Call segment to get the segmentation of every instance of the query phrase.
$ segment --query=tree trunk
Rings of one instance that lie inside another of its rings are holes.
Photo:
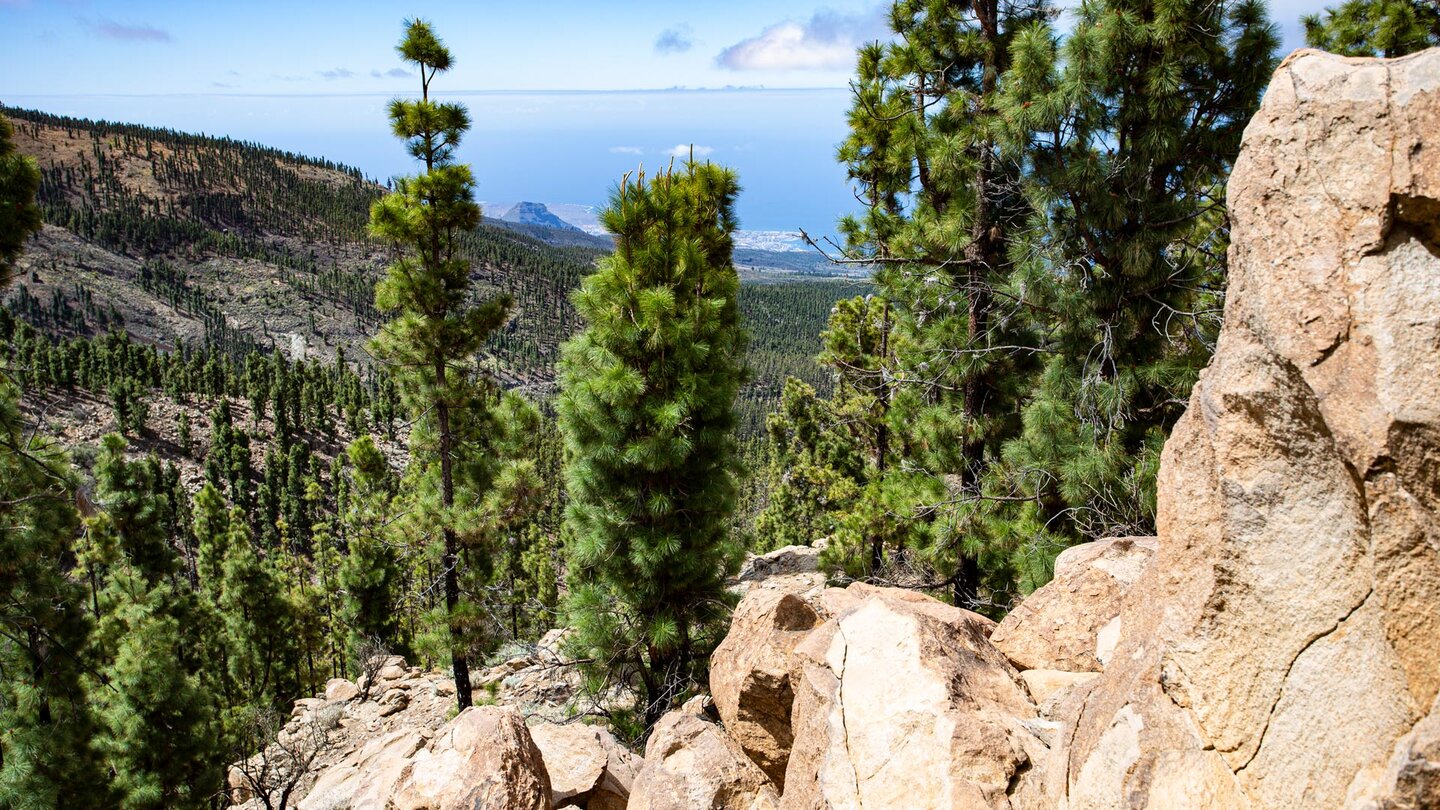
[[[669,708],[670,700],[670,692],[672,688],[670,668],[671,660],[651,648],[649,658],[649,674],[642,679],[645,690],[644,720],[647,734],[663,716]]]
[[[974,611],[979,601],[979,589],[981,574],[977,558],[961,553],[959,563],[960,568],[956,575],[953,586],[953,598],[956,606]]]
[[[472,686],[470,681],[468,660],[459,642],[460,629],[456,621],[456,612],[459,605],[458,558],[458,541],[453,527],[449,525],[449,511],[454,505],[454,485],[451,452],[452,440],[448,403],[444,402],[446,383],[446,370],[443,360],[436,363],[437,386],[442,393],[436,407],[442,484],[442,507],[447,513],[443,534],[444,552],[443,560],[444,592],[450,638],[453,676],[455,683],[458,709],[462,711],[472,705]]]
[[[978,144],[974,182],[976,202],[969,243],[965,251],[968,338],[971,350],[983,349],[988,342],[989,316],[992,302],[988,284],[1004,262],[1001,233],[992,202],[995,195],[995,144],[989,141]],[[988,374],[973,372],[967,376],[963,388],[963,406],[967,434],[962,448],[964,469],[960,470],[961,487],[979,487],[979,472],[984,465],[985,437],[980,423],[989,387]],[[989,45],[982,69],[979,114],[988,114],[996,90],[998,38],[998,0],[985,0],[974,4],[976,18]],[[978,559],[961,548],[954,590],[956,604],[963,607],[975,604],[978,599],[981,575]]]
[[[889,335],[891,328],[891,316],[890,303],[887,298],[882,306],[881,340],[879,350],[880,377],[877,396],[879,411],[876,429],[876,479],[881,478],[887,469],[889,452],[890,435],[888,421],[888,413],[891,398],[890,383],[885,379],[886,369],[889,362]],[[884,549],[882,536],[878,535],[872,539],[870,571],[874,575],[878,575],[883,564]]]

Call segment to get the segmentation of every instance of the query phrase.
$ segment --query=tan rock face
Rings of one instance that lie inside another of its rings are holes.
[[[743,596],[760,589],[775,590],[794,594],[808,600],[825,587],[827,577],[819,568],[819,558],[824,546],[823,542],[812,546],[786,546],[764,554],[748,556],[736,578],[731,588]]]
[[[342,678],[328,680],[325,687],[325,700],[331,702],[352,700],[359,695],[359,688],[355,683]]]
[[[778,793],[764,773],[724,731],[721,727],[705,718],[702,697],[693,699],[680,708],[666,714],[656,725],[647,746],[644,766],[634,783],[628,810],[693,810],[698,807],[713,810],[774,810],[778,804]]]
[[[608,731],[594,726],[579,724],[559,725],[546,723],[531,728],[531,735],[540,752],[551,782],[552,800],[557,807],[582,807],[588,810],[623,810],[627,805],[633,782],[643,763],[642,759],[620,745]]]
[[[415,729],[396,730],[370,740],[356,752],[324,771],[298,806],[300,810],[333,810],[337,808],[357,808],[384,805],[409,766],[412,757],[425,746],[427,739],[421,731]]]
[[[771,589],[757,589],[745,596],[735,610],[729,634],[711,656],[711,693],[726,731],[782,790],[792,739],[790,722],[793,693],[789,678],[789,653],[819,621],[818,613],[807,603],[793,594]]]
[[[1154,561],[1124,599],[1116,648],[1103,676],[1071,708],[1067,777],[1071,808],[1112,806],[1116,794],[1142,805],[1275,808],[1365,806],[1375,800],[1398,746],[1440,690],[1440,523],[1440,248],[1436,228],[1440,202],[1440,50],[1396,60],[1354,60],[1307,51],[1294,55],[1279,69],[1247,134],[1227,192],[1233,224],[1226,322],[1215,355],[1165,448],[1159,484],[1159,546]],[[1403,748],[1425,763],[1424,746]]]
[[[1118,621],[1122,598],[1147,565],[1156,546],[1156,538],[1111,538],[1064,550],[1055,563],[1055,578],[1029,596],[998,625],[990,639],[1019,669],[1064,670],[1074,672],[1100,672],[1117,642],[1120,628]]]
[[[852,586],[859,601],[815,630],[794,652],[794,741],[781,806],[785,808],[975,808],[1010,807],[1006,791],[1044,744],[1022,724],[1036,712],[1016,671],[986,639],[994,625],[980,616],[910,592]]]
[[[1061,701],[1074,689],[1088,685],[1099,678],[1099,673],[1036,669],[1024,670],[1019,673],[1036,706],[1042,706],[1048,703]]]
[[[541,756],[520,714],[512,709],[489,706],[468,708],[436,733],[428,746],[413,756],[388,803],[381,806],[402,810],[551,810],[551,785]]]
[[[1379,783],[1371,788],[1372,797],[1362,805],[1368,810],[1422,810],[1440,807],[1440,698],[1437,699],[1426,718],[1417,723],[1411,731],[1397,742],[1395,750]],[[1354,785],[1351,793],[1366,793],[1366,785]]]

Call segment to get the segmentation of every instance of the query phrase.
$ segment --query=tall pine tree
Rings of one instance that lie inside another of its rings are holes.
[[[81,521],[74,505],[76,489],[67,461],[55,445],[26,430],[17,406],[18,391],[8,379],[0,380],[0,808],[100,807],[110,802],[100,758],[93,745],[97,725],[81,682],[89,666],[91,624],[85,610],[86,590],[72,578],[76,558],[72,546]]]
[[[176,551],[169,544],[165,526],[166,504],[156,494],[151,464],[125,459],[125,440],[112,433],[104,438],[102,453],[96,467],[97,497],[101,511],[87,521],[88,541],[109,577],[98,602],[102,617],[97,629],[96,659],[103,667],[89,687],[102,725],[98,743],[114,776],[113,783],[122,809],[203,808],[219,789],[223,768],[219,760],[221,732],[220,709],[204,646],[195,630],[206,625],[206,610],[180,576]]]
[[[1242,135],[1273,69],[1277,37],[1260,0],[1086,0],[1078,11],[1075,29],[1062,41],[1044,24],[1027,29],[1018,39],[1003,113],[1012,126],[1012,148],[1025,160],[1027,196],[1035,213],[1024,259],[1016,264],[1016,282],[1044,326],[1045,364],[1033,380],[1023,412],[1023,431],[1004,446],[1010,487],[1007,517],[1042,560],[1070,542],[1113,534],[1154,532],[1154,483],[1160,449],[1214,343],[1225,280],[1226,227],[1224,185]]]
[[[587,327],[564,346],[558,411],[567,449],[570,613],[579,647],[596,663],[596,672],[637,685],[647,729],[694,681],[728,614],[724,577],[737,566],[739,549],[726,532],[736,497],[733,401],[745,373],[737,297],[738,279],[732,264],[733,203],[739,187],[732,171],[690,160],[683,169],[625,178],[613,195],[602,221],[616,239],[616,248],[583,283],[574,300]]]
[[[423,174],[396,179],[394,190],[371,207],[371,233],[394,248],[397,257],[376,291],[376,307],[395,316],[373,340],[376,355],[392,370],[413,413],[423,422],[414,433],[415,452],[423,459],[434,459],[438,480],[444,601],[452,625],[451,658],[459,708],[471,705],[468,651],[461,641],[460,546],[455,514],[458,458],[466,440],[465,429],[481,429],[485,418],[465,418],[463,410],[484,407],[481,381],[472,359],[490,334],[503,323],[511,304],[507,295],[479,302],[470,281],[471,264],[461,250],[460,237],[477,226],[482,212],[474,200],[475,182],[469,166],[454,162],[455,150],[471,123],[464,105],[432,101],[430,93],[432,79],[452,66],[452,55],[426,22],[408,21],[405,36],[398,48],[401,57],[419,70],[421,98],[392,100],[389,111],[393,132],[424,166]]]
[[[873,262],[883,302],[886,351],[851,381],[881,403],[895,435],[877,434],[876,466],[886,474],[865,490],[866,512],[883,513],[908,502],[902,512],[925,530],[904,533],[935,579],[952,586],[957,603],[974,604],[982,582],[982,557],[993,563],[1000,538],[986,519],[992,502],[980,495],[983,472],[998,456],[1001,442],[1014,432],[1018,395],[1035,347],[1015,291],[1008,289],[1012,253],[1029,211],[1020,186],[1020,166],[1001,152],[1004,128],[999,99],[1009,80],[1009,46],[1017,31],[1046,15],[1046,2],[902,0],[892,7],[889,24],[896,37],[860,49],[848,137],[838,153],[868,210],[842,222],[850,260]],[[892,542],[865,528],[845,566],[854,573],[883,578]],[[892,465],[892,452],[904,463]]]

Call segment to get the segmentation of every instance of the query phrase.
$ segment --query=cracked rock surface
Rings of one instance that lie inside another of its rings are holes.
[[[1017,672],[988,639],[994,623],[979,615],[913,593],[856,584],[847,589],[854,604],[813,631],[794,651],[792,663],[794,743],[786,774],[781,808],[941,807],[948,808],[1009,808],[1008,792],[1025,779],[1033,753],[1045,750],[1042,741],[1022,723],[1037,713]]]
[[[1071,709],[1072,742],[1063,756],[1070,807],[1119,806],[1119,794],[1137,806],[1286,808],[1385,806],[1385,771],[1440,687],[1440,221],[1440,50],[1393,60],[1347,59],[1307,50],[1292,55],[1278,70],[1246,137],[1227,192],[1233,224],[1226,322],[1213,358],[1164,450],[1159,487],[1159,543],[1154,562],[1127,595],[1121,611],[1122,635],[1104,674]]]

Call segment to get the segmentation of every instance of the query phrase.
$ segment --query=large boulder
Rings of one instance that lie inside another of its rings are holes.
[[[1226,319],[1214,356],[1164,450],[1158,492],[1160,542],[1154,561],[1124,598],[1118,643],[1103,676],[1073,702],[1065,757],[1070,807],[1114,807],[1117,795],[1138,806],[1290,808],[1364,806],[1381,801],[1391,759],[1410,757],[1407,773],[1426,773],[1427,747],[1401,743],[1426,731],[1417,725],[1440,686],[1440,289],[1440,49],[1394,60],[1348,59],[1312,51],[1294,53],[1279,69],[1247,133],[1227,193],[1233,223]]]
[[[625,810],[633,782],[643,763],[641,759],[618,743],[608,731],[595,726],[579,724],[560,725],[546,723],[531,728],[531,735],[540,752],[551,782],[552,799],[556,807],[580,807],[586,810]]]
[[[703,697],[697,697],[665,715],[655,726],[647,746],[644,766],[634,782],[628,810],[774,810],[778,804],[778,792],[765,774],[721,728],[706,717]]]
[[[427,747],[415,753],[387,803],[373,805],[398,810],[552,810],[550,782],[542,757],[519,713],[507,707],[469,707],[437,732]]]
[[[793,718],[794,738],[781,806],[788,809],[877,807],[936,808],[1010,808],[1008,793],[1024,780],[1032,762],[1046,753],[1045,744],[1025,724],[1036,719],[1036,711],[1016,670],[986,639],[995,626],[986,618],[909,591],[852,585],[850,606],[812,632],[793,652],[791,678],[796,693]]]
[[[341,808],[383,807],[404,775],[414,755],[425,747],[427,740],[426,733],[416,729],[404,729],[390,732],[373,738],[347,757],[322,771],[313,786],[297,806],[301,810],[334,810]]]
[[[1056,559],[1054,579],[1030,595],[998,625],[990,639],[1019,669],[1063,670],[1073,672],[1101,672],[1120,635],[1118,619],[1123,597],[1147,565],[1156,546],[1156,537],[1128,537],[1096,541],[1067,549]]]
[[[809,599],[826,586],[827,576],[819,569],[819,558],[825,546],[823,541],[811,546],[792,545],[783,547],[761,555],[748,555],[734,582],[733,589],[742,596],[758,589],[776,590],[794,594]]]
[[[710,687],[714,702],[727,732],[782,790],[792,739],[790,719],[793,694],[789,678],[789,653],[820,620],[814,608],[794,594],[772,589],[757,589],[743,598],[734,612],[730,631],[711,657]]]

